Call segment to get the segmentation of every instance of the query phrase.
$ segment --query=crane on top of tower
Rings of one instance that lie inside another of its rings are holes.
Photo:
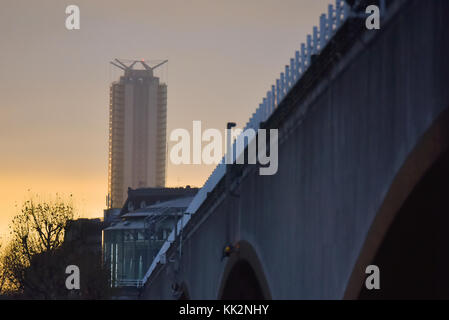
[[[128,65],[116,58],[115,57],[114,61],[110,61],[111,64],[125,71],[128,70],[132,70],[134,66],[136,63],[140,63],[145,69],[151,71],[159,67],[168,62],[168,60],[165,60],[152,67],[151,67],[146,63],[144,59],[140,60],[132,60],[130,64]]]

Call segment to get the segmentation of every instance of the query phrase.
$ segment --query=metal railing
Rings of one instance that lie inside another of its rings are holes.
[[[335,5],[330,4],[328,7],[328,13],[320,15],[320,20],[319,27],[314,26],[311,34],[307,35],[306,42],[301,44],[299,50],[296,51],[294,57],[291,58],[289,64],[285,65],[285,70],[281,72],[279,77],[271,87],[262,101],[247,123],[245,129],[251,128],[258,129],[261,122],[266,120],[272,113],[291,89],[307,70],[311,64],[312,56],[318,54],[322,51],[334,34],[347,18],[350,12],[350,8],[344,0],[336,0]]]

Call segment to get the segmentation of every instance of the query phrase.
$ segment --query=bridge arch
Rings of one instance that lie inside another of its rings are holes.
[[[379,265],[381,286],[378,297],[383,299],[425,296],[435,296],[442,291],[433,287],[428,283],[425,275],[419,273],[427,270],[418,271],[420,267],[429,268],[436,267],[430,264],[440,264],[449,267],[449,257],[442,256],[442,251],[436,254],[431,242],[425,238],[432,235],[433,231],[441,228],[440,223],[449,222],[449,204],[441,193],[441,189],[449,190],[449,109],[445,109],[422,137],[414,149],[409,155],[396,176],[371,226],[350,277],[344,295],[344,299],[375,298],[373,292],[369,293],[364,289],[366,265],[375,264],[383,264],[388,270],[383,270],[381,265]],[[417,292],[413,285],[407,286],[406,279],[398,280],[390,275],[387,279],[404,286],[400,288],[384,287],[382,281],[385,271],[390,272],[389,268],[393,268],[396,275],[405,272],[401,277],[413,277],[413,272],[417,272],[416,276],[421,277],[421,289],[428,292]],[[420,210],[428,207],[427,201],[437,202],[442,207],[435,210]],[[419,264],[410,269],[410,263],[414,261]],[[423,225],[423,219],[435,219]],[[449,249],[449,244],[439,248]],[[446,215],[441,215],[442,211],[446,211]],[[445,276],[446,279],[449,285],[449,277]],[[449,234],[448,229],[442,232]],[[449,242],[448,236],[444,242]],[[428,250],[433,250],[430,256]],[[430,258],[434,261],[424,261]],[[440,270],[439,274],[446,272]],[[416,236],[421,237],[417,241]],[[437,265],[437,269],[443,266]]]
[[[229,259],[225,267],[220,284],[218,295],[218,299],[227,300],[247,300],[251,299],[264,300],[272,299],[268,283],[261,263],[256,252],[249,242],[243,240],[238,242],[236,246],[237,251],[228,258]]]

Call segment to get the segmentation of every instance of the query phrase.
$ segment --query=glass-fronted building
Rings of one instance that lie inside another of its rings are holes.
[[[162,202],[158,202],[147,206],[145,201],[140,201],[138,209],[134,209],[135,204],[131,201],[127,201],[127,210],[121,214],[104,229],[103,240],[103,251],[105,263],[110,269],[110,274],[111,286],[115,287],[132,286],[139,286],[143,283],[141,281],[164,242],[168,240],[171,233],[175,228],[176,223],[180,220],[194,196],[189,195]]]

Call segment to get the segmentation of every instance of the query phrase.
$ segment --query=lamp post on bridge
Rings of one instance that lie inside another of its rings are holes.
[[[231,136],[231,129],[237,125],[233,122],[227,122],[227,146],[225,163],[226,167],[226,179],[225,177],[226,199],[227,203],[226,210],[227,211],[226,216],[226,242],[228,246],[232,242],[231,235],[230,225],[231,223],[231,212],[232,208],[230,200],[231,193],[230,189],[231,183],[231,172],[233,160],[233,154]]]

